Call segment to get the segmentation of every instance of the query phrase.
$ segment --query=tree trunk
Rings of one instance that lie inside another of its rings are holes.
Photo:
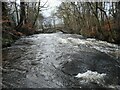
[[[17,20],[16,26],[17,25],[19,24],[19,17],[18,10],[16,2],[15,1],[15,6],[16,14],[17,18],[16,16]]]
[[[40,7],[40,0],[39,0],[38,5],[37,11],[33,24],[32,28],[33,27],[34,27],[36,22],[39,15]]]
[[[25,12],[25,2],[20,2],[20,10],[21,8],[20,15],[20,21],[16,27],[16,30],[20,29],[22,26],[23,25],[27,22],[25,22],[26,17]]]
[[[119,30],[120,28],[120,1],[118,2],[117,3],[117,7],[116,5],[117,10],[116,15],[117,16],[116,19],[118,27]]]

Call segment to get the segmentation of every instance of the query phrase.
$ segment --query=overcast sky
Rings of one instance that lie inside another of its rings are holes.
[[[45,3],[47,1],[49,2],[45,5],[50,7],[48,7],[48,9],[43,11],[43,15],[46,17],[50,16],[52,12],[55,12],[56,10],[56,6],[59,6],[61,2],[60,0],[42,0],[42,3]]]
[[[49,17],[50,16],[52,12],[55,12],[56,11],[56,6],[59,6],[61,2],[60,0],[41,0],[41,3],[43,6],[46,3],[46,5],[45,5],[47,7],[48,6],[47,10],[46,9],[43,9],[42,13],[43,13],[43,14],[45,17]],[[28,2],[30,1],[31,2],[39,1],[39,0],[26,0]],[[20,4],[20,0],[16,0],[18,4]],[[14,0],[11,0],[11,1],[14,1]],[[47,2],[47,3],[46,2]]]

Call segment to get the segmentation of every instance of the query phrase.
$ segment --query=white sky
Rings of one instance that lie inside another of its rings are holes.
[[[42,0],[43,4],[44,3],[47,1],[49,2],[45,5],[50,7],[48,7],[48,10],[44,10],[43,13],[44,16],[47,17],[51,15],[51,13],[56,11],[56,6],[59,6],[61,2],[58,0]]]
[[[45,17],[49,17],[52,14],[52,12],[55,12],[56,11],[56,6],[59,6],[61,2],[60,0],[41,0],[41,5],[44,5],[45,3],[47,4],[45,5],[46,7],[48,6],[47,10],[44,8],[42,12]],[[36,2],[40,0],[22,0],[27,2]],[[20,4],[20,0],[16,0],[18,4],[19,3]],[[11,1],[14,1],[14,0],[11,0]],[[47,3],[46,2],[47,2]]]

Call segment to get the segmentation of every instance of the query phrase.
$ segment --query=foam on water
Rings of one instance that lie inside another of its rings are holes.
[[[61,43],[64,43],[65,44],[69,42],[65,39],[61,38],[60,38],[57,40]]]
[[[86,44],[86,41],[81,39],[75,38],[73,38],[69,37],[68,40],[75,44]]]
[[[120,48],[119,50],[120,46],[116,45],[117,44],[112,44],[105,41],[102,41],[90,38],[85,39],[75,38],[69,37],[66,39],[68,43],[69,42],[71,44],[76,45],[80,45],[81,44],[91,48],[93,48],[101,52],[103,52],[113,57],[113,56],[117,58],[118,58],[119,52],[120,54]]]
[[[105,73],[99,74],[101,73],[95,72],[88,70],[87,72],[83,73],[78,73],[75,77],[79,78],[81,81],[81,82],[86,83],[90,83],[91,82],[103,85],[105,82],[104,77],[107,75]]]

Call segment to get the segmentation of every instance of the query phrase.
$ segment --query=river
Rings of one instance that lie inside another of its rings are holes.
[[[120,90],[120,46],[102,41],[94,39],[88,38],[84,38],[83,36],[74,34],[64,34],[60,32],[56,33],[48,34],[37,34],[29,36],[23,37],[16,41],[11,47],[3,48],[2,53],[2,65],[3,67],[2,74],[3,79],[2,83],[3,83],[2,87],[5,88],[88,88],[94,90],[96,90],[96,88],[109,88],[107,89],[112,88],[116,90]]]

